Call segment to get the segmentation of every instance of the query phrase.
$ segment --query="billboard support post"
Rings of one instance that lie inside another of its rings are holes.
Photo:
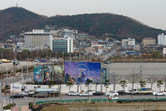
[[[102,69],[102,61],[101,64],[101,78],[100,82],[101,86],[100,99],[101,101],[102,99],[102,74],[103,76]]]

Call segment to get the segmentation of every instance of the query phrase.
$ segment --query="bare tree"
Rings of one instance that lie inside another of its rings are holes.
[[[113,74],[111,80],[112,85],[113,83],[113,90],[115,91],[116,84],[118,84],[121,78],[121,77],[116,74]]]
[[[130,82],[132,83],[132,89],[134,89],[134,83],[135,85],[136,81],[137,83],[140,78],[139,74],[135,74],[133,71],[133,74],[128,75],[126,79]]]
[[[158,80],[158,77],[154,75],[151,76],[146,78],[147,80],[151,85],[151,90],[153,88],[153,84]]]

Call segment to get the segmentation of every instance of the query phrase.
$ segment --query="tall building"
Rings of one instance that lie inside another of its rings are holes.
[[[134,46],[135,44],[135,39],[127,38],[129,39],[123,39],[122,42],[122,46]]]
[[[145,38],[142,40],[142,44],[145,46],[150,45],[155,45],[156,43],[156,39],[152,38]]]
[[[43,31],[45,30],[34,30],[31,32],[27,32],[24,34],[25,48],[33,48],[37,49],[50,48],[52,51],[52,42],[53,38],[51,34],[48,32]]]
[[[166,34],[165,36],[163,32],[162,34],[158,35],[157,40],[158,38],[158,45],[162,45],[166,46]]]
[[[73,39],[71,38],[55,38],[53,41],[52,46],[53,44],[52,49],[53,47],[53,52],[69,53],[73,53]]]

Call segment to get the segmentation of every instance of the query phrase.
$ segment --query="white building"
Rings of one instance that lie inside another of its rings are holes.
[[[17,49],[23,49],[24,47],[24,43],[22,42],[17,42]]]
[[[67,48],[68,46],[67,51],[69,53],[73,53],[73,38],[67,38],[67,43],[68,41]]]
[[[51,34],[48,32],[44,32],[44,30],[34,30],[31,32],[26,32],[24,38],[25,44],[25,48],[30,48],[41,49],[46,48],[46,47],[51,49],[52,51],[52,42],[53,38]]]
[[[129,39],[122,39],[122,46],[134,46],[135,44],[135,39],[127,38]]]
[[[166,48],[163,48],[163,56],[165,56],[166,54]]]
[[[166,34],[165,36],[163,32],[162,34],[158,35],[157,40],[158,38],[158,45],[162,45],[166,46]]]

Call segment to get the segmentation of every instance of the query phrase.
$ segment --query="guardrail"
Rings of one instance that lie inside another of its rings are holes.
[[[100,102],[116,102],[119,100],[110,99],[112,100],[105,99],[99,100],[101,99],[89,99],[91,100],[85,99],[77,99],[73,100],[57,100],[43,101],[37,101],[36,103],[37,105],[48,104],[61,103],[87,103]]]
[[[162,98],[156,99],[158,98],[154,99],[151,98],[147,99],[118,99],[120,100],[113,99],[107,100],[109,99],[101,99],[103,100],[97,99],[92,99],[90,100],[86,99],[82,99],[68,100],[57,100],[43,101],[37,101],[36,104],[39,105],[45,104],[49,104],[62,103],[60,104],[69,103],[86,103],[101,102],[116,102],[121,103],[136,102],[159,102],[166,101],[166,98]]]

